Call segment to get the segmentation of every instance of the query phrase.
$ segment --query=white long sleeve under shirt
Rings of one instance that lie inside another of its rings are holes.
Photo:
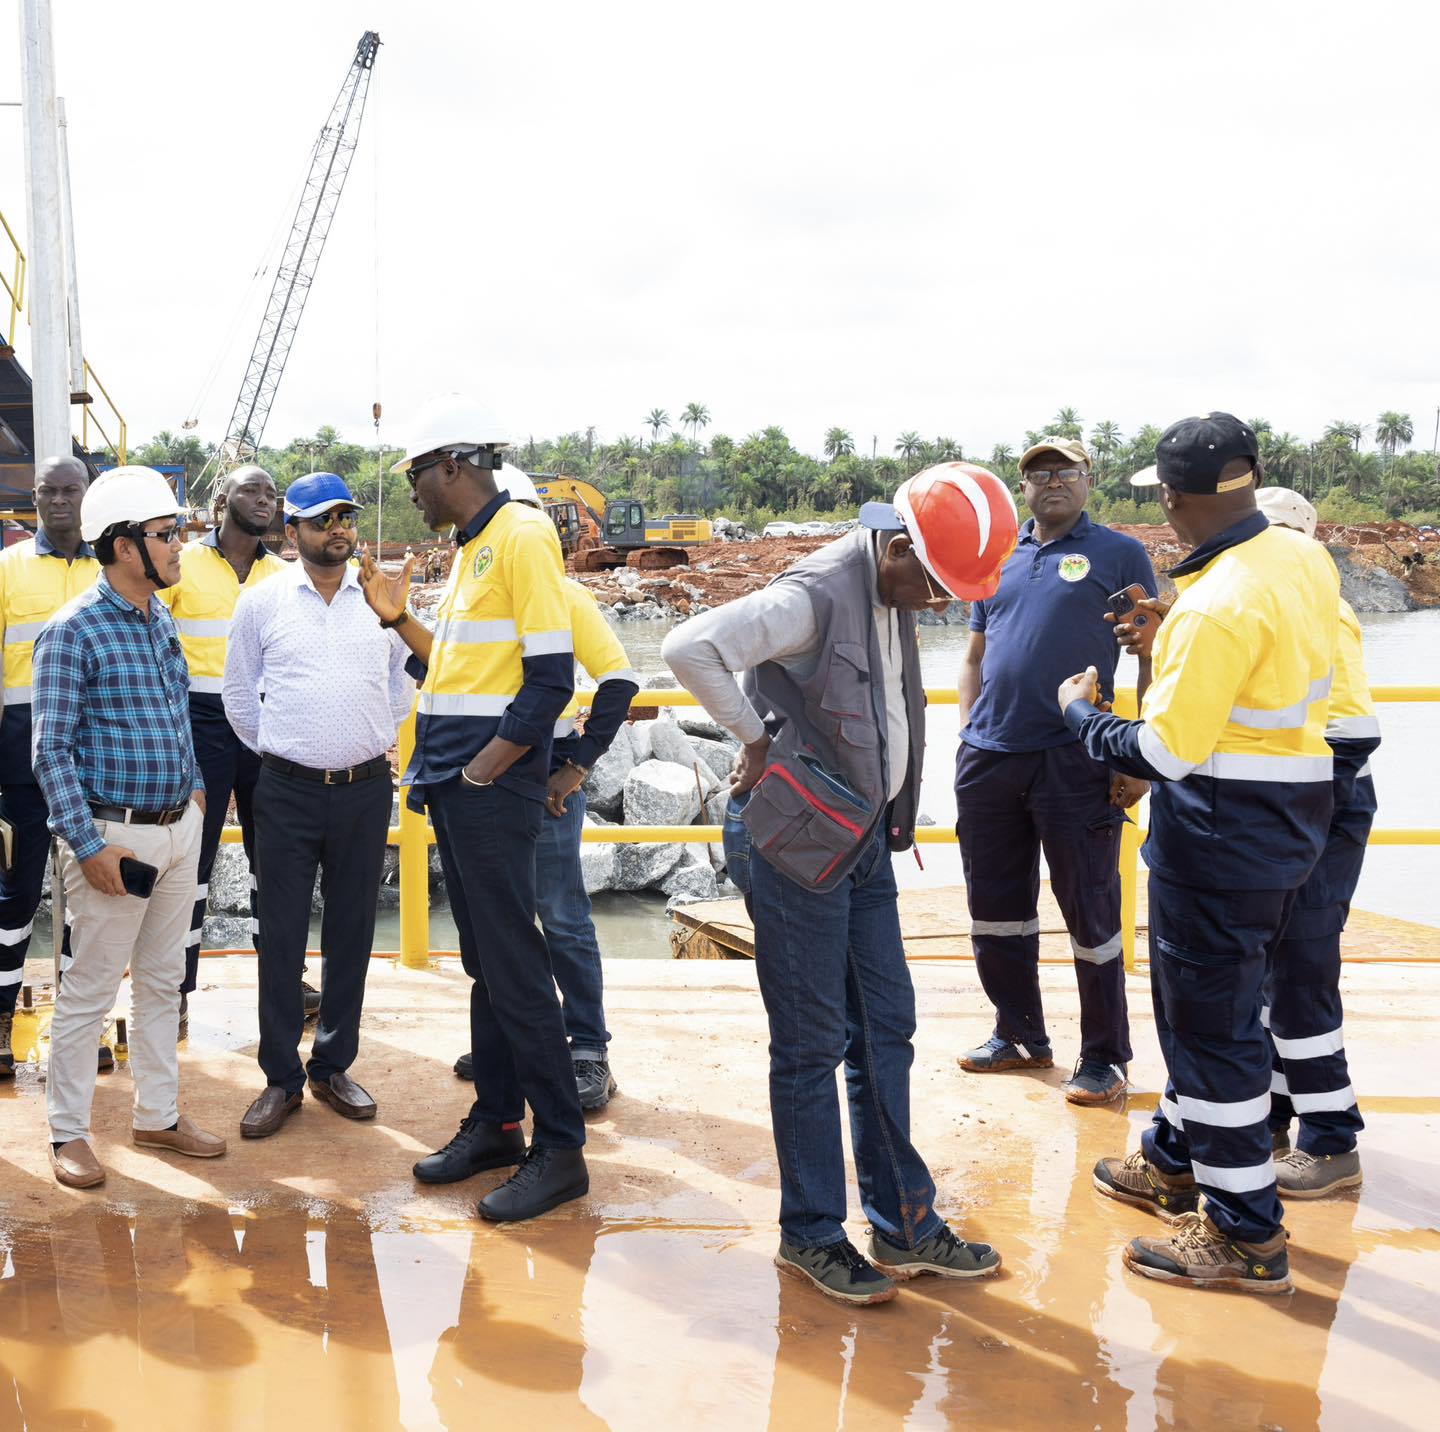
[[[409,651],[394,632],[382,629],[364,598],[355,569],[347,565],[341,587],[327,605],[298,560],[289,571],[242,593],[236,606],[230,631],[223,689],[225,714],[239,738],[252,749],[317,769],[343,769],[380,757],[394,744],[400,721],[409,713],[416,683],[404,670]]]

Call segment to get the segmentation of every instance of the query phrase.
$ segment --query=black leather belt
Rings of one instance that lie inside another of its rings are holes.
[[[189,809],[190,802],[172,808],[156,811],[147,811],[92,802],[90,808],[93,815],[102,820],[131,824],[168,826],[182,820]]]
[[[388,774],[390,769],[388,758],[383,756],[350,768],[331,770],[307,767],[270,754],[264,754],[261,761],[264,765],[283,775],[327,785],[344,785]]]

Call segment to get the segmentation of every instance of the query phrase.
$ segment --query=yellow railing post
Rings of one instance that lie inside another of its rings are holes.
[[[402,964],[409,968],[425,968],[430,957],[427,818],[425,814],[408,810],[406,802],[408,787],[400,786],[399,824],[400,950]],[[415,714],[414,709],[402,725],[399,737],[399,760],[402,773],[408,767],[415,740]]]

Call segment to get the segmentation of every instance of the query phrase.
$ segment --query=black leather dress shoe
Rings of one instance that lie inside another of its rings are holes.
[[[586,1195],[589,1189],[588,1173],[582,1149],[557,1149],[537,1145],[531,1147],[520,1169],[508,1180],[483,1198],[478,1205],[479,1214],[490,1221],[521,1221],[536,1217],[564,1203]]]
[[[522,1163],[527,1155],[523,1131],[518,1127],[507,1130],[494,1124],[466,1118],[455,1136],[441,1149],[417,1162],[413,1167],[414,1176],[422,1182],[435,1184],[461,1181],[485,1170]]]

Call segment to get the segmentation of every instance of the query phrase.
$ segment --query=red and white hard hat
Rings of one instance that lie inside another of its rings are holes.
[[[992,597],[999,588],[1002,567],[1016,546],[1019,523],[1014,501],[1005,483],[990,471],[969,462],[951,462],[934,465],[902,483],[893,502],[920,561],[932,578],[954,597],[972,600]]]

